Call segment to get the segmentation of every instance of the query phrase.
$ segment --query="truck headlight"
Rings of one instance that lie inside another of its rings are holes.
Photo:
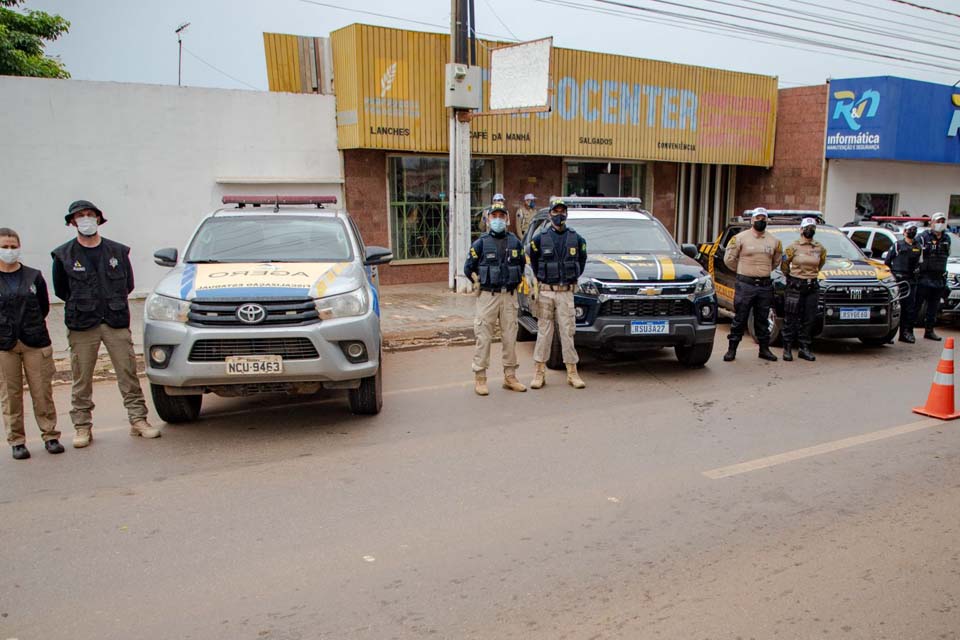
[[[320,298],[315,301],[316,308],[321,319],[326,320],[338,318],[360,316],[367,312],[369,305],[369,299],[365,289],[362,287],[348,293]]]
[[[190,305],[188,301],[181,300],[153,293],[148,296],[145,306],[145,314],[147,319],[153,321],[160,321],[184,323],[187,322]]]
[[[590,279],[579,281],[576,288],[576,292],[584,295],[593,296],[599,296],[600,294],[599,288],[596,281]]]
[[[697,281],[695,292],[697,295],[710,294],[714,293],[714,284],[712,278],[708,275]]]

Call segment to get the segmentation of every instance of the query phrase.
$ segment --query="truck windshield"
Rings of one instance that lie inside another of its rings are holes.
[[[352,260],[353,254],[350,241],[342,221],[335,219],[273,215],[212,218],[205,221],[190,244],[185,257],[186,263],[307,262],[340,262]]]
[[[850,260],[864,260],[865,256],[849,237],[835,229],[818,227],[814,239],[819,242],[826,248],[828,257],[838,257]],[[775,228],[770,231],[780,240],[784,250],[792,243],[801,237],[798,229],[792,228]]]
[[[586,240],[588,254],[626,254],[651,252],[672,253],[677,251],[675,243],[664,231],[660,225],[648,220],[631,220],[593,218],[589,219],[571,219],[568,224]]]

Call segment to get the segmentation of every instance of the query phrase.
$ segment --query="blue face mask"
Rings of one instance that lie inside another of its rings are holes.
[[[501,218],[491,218],[489,223],[491,231],[498,234],[504,232],[506,228],[506,220]]]
[[[550,216],[551,221],[554,225],[558,227],[562,227],[565,223],[567,216],[565,213],[552,213]]]

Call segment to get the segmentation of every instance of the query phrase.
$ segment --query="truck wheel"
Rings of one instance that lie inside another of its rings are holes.
[[[697,344],[687,347],[679,346],[675,347],[675,352],[678,360],[684,367],[691,368],[702,368],[709,360],[712,354],[713,346],[713,341],[706,343]]]
[[[203,396],[199,395],[172,396],[167,393],[162,385],[151,384],[150,385],[153,402],[160,419],[167,423],[174,424],[195,421],[199,416],[202,404]]]
[[[355,414],[360,415],[376,415],[381,411],[382,405],[382,358],[381,356],[380,365],[375,375],[362,379],[360,386],[356,389],[352,389],[348,392],[351,411]]]
[[[563,360],[562,347],[559,336],[559,328],[555,322],[554,327],[553,341],[552,339],[550,354],[546,362],[546,367],[552,370],[561,370],[565,369],[565,364]]]
[[[780,344],[781,333],[783,321],[776,316],[776,311],[771,307],[769,320],[770,334],[770,344],[775,346]],[[746,329],[750,336],[756,341],[754,325],[754,311],[751,310],[748,317]]]

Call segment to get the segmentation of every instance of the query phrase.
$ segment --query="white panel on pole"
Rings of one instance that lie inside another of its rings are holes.
[[[549,76],[552,47],[552,37],[539,40],[525,42],[498,48],[490,51],[490,62],[491,74],[489,107],[491,111],[530,109],[544,109],[549,107]]]

